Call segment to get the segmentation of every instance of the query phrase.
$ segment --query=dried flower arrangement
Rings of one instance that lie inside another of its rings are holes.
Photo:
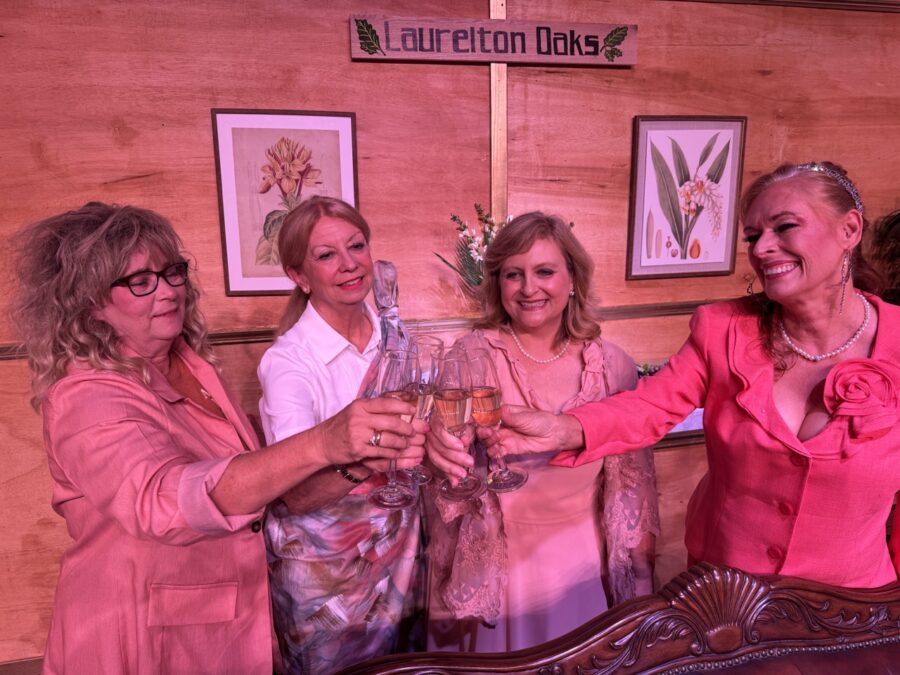
[[[454,224],[458,233],[455,255],[455,264],[439,254],[434,253],[441,261],[456,272],[459,276],[463,292],[471,299],[477,297],[478,289],[483,279],[483,262],[486,249],[505,223],[497,224],[489,213],[485,211],[481,205],[476,203],[474,207],[477,215],[478,224],[474,227],[470,227],[468,223],[456,214],[451,214],[451,220]]]

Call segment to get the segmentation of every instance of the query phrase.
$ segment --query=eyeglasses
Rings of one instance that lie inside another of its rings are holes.
[[[124,286],[128,288],[134,296],[141,297],[151,294],[157,289],[160,277],[166,280],[169,286],[174,287],[182,286],[186,283],[188,275],[188,262],[182,261],[171,264],[161,271],[142,271],[131,274],[111,282],[111,287]]]

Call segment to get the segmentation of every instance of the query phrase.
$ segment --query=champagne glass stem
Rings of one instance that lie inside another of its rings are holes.
[[[507,471],[507,466],[503,455],[498,455],[492,458],[493,462],[497,469],[498,470],[503,472]]]
[[[375,390],[381,396],[402,401],[408,404],[416,404],[416,393],[410,389],[417,385],[419,377],[418,362],[416,356],[413,352],[402,350],[387,350],[381,355],[378,367]],[[390,458],[386,474],[387,482],[368,493],[367,498],[368,502],[379,508],[390,510],[409,508],[418,500],[418,491],[397,481],[396,461]],[[412,415],[400,415],[401,419],[408,422]]]
[[[392,458],[389,461],[389,465],[387,473],[388,480],[388,484],[392,486],[396,484],[396,459]]]
[[[505,458],[501,453],[491,458],[494,468],[489,474],[487,488],[494,492],[510,492],[518,489],[527,482],[528,475],[526,471],[518,469],[510,469],[507,465]]]
[[[476,474],[474,466],[470,467],[467,467],[465,480],[471,481],[472,480],[480,480]],[[471,443],[466,449],[469,454],[473,455]],[[465,429],[458,433],[459,434],[454,433],[457,437],[461,437],[465,433]]]
[[[452,501],[463,501],[467,499],[476,498],[485,492],[486,486],[484,482],[475,472],[474,467],[468,467],[464,478],[458,479],[456,485],[452,484],[450,479],[445,479],[441,485],[440,490],[441,496]],[[450,431],[454,436],[461,437],[465,431],[464,427],[461,431]],[[471,452],[471,446],[467,449]]]

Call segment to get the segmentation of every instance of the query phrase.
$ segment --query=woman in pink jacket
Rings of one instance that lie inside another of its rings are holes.
[[[28,226],[18,235],[20,288],[15,309],[33,373],[33,404],[42,411],[55,510],[64,517],[74,544],[63,556],[44,664],[44,673],[273,673],[272,631],[264,544],[260,522],[266,504],[324,467],[398,455],[398,448],[421,457],[424,437],[397,415],[414,407],[392,400],[357,401],[319,426],[261,450],[249,422],[216,373],[194,285],[178,238],[168,221],[149,210],[93,203]],[[376,429],[382,437],[378,448],[367,443]]]
[[[751,264],[764,289],[761,295],[701,307],[692,318],[690,339],[659,373],[642,381],[636,389],[556,416],[523,408],[505,410],[499,440],[504,454],[562,449],[554,461],[557,465],[575,466],[653,443],[694,408],[703,407],[709,469],[689,501],[685,541],[690,558],[733,566],[753,573],[793,575],[840,586],[877,587],[898,579],[886,540],[886,522],[900,484],[900,309],[875,297],[876,281],[858,250],[866,223],[858,191],[841,167],[828,163],[783,166],[753,182],[743,200],[741,218]]]

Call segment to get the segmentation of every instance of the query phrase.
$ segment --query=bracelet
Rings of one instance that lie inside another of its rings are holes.
[[[346,465],[334,465],[334,469],[341,477],[350,482],[356,485],[363,483],[366,479],[360,479],[352,475],[349,471]]]

